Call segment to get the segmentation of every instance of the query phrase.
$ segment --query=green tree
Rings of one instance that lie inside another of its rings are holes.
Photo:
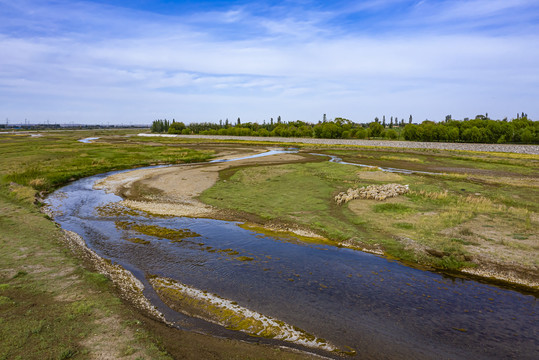
[[[448,127],[447,134],[447,140],[453,142],[455,142],[459,140],[459,131],[458,127]]]
[[[390,130],[385,131],[385,136],[390,139],[394,140],[397,139],[398,135],[396,131],[392,129],[388,129]]]
[[[332,121],[331,122],[319,123],[313,128],[314,134],[316,138],[329,138],[327,139],[341,138],[343,131],[342,127],[338,126],[339,125]]]
[[[528,127],[521,131],[521,133],[520,137],[522,142],[525,143],[530,143],[534,142],[535,137],[533,131],[532,133],[532,128]]]
[[[361,127],[362,128],[358,128],[355,133],[355,137],[359,139],[365,139],[367,136],[367,130]]]
[[[404,139],[410,141],[415,141],[419,140],[417,133],[417,130],[418,126],[410,123],[405,126],[403,132]]]
[[[369,124],[368,133],[369,137],[381,137],[384,130],[384,128],[379,122],[375,121],[376,122],[372,122]]]
[[[168,133],[171,134],[181,134],[183,130],[187,129],[186,128],[185,124],[182,122],[173,122],[170,126],[168,130]]]

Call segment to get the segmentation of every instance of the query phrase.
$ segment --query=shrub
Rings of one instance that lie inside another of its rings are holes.
[[[390,130],[385,131],[385,137],[386,137],[393,140],[397,139],[398,135],[396,131],[392,129],[388,129]]]
[[[169,126],[168,131],[169,134],[181,134],[183,130],[187,129],[186,128],[185,124],[182,122],[174,122]]]

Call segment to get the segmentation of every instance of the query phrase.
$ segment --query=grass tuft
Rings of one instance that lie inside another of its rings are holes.
[[[376,213],[389,213],[402,214],[414,211],[412,208],[403,204],[397,203],[384,203],[382,204],[378,204],[373,206],[373,211]]]
[[[70,359],[77,355],[77,351],[72,349],[66,349],[59,355],[58,359],[61,360],[65,360]]]

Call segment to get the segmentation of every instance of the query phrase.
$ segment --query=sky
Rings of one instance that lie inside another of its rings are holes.
[[[513,118],[522,111],[534,119],[539,118],[539,0],[407,0],[323,1],[314,0],[252,1],[93,0],[0,0],[0,123],[150,124],[155,119],[173,119],[187,123],[225,120],[261,123],[280,116],[285,121],[319,122],[326,113],[328,119],[343,117],[359,123],[371,122],[376,117],[408,119],[411,114],[415,123],[428,120],[440,121],[450,114],[455,120],[487,113],[491,119]]]

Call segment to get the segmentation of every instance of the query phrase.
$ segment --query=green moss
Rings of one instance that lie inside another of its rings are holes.
[[[130,208],[122,206],[117,203],[108,203],[104,205],[96,208],[96,212],[97,212],[99,216],[108,217],[134,216],[139,216],[145,213],[138,210],[134,210]]]
[[[227,249],[221,249],[216,251],[219,253],[224,253],[230,256],[238,255],[239,253],[239,252],[229,248]]]
[[[320,237],[299,235],[293,232],[289,231],[280,231],[268,229],[261,226],[256,225],[249,223],[243,223],[238,225],[244,229],[263,234],[271,237],[283,239],[290,241],[299,241],[307,243],[326,245],[334,245],[336,242]]]
[[[133,243],[141,244],[145,244],[145,245],[150,243],[150,241],[134,237],[136,238],[127,238],[126,240]]]
[[[25,271],[19,270],[21,271],[19,271],[14,275],[12,279],[15,279],[23,277],[29,274]]]
[[[245,256],[241,256],[234,258],[239,261],[253,261],[254,259],[253,257]]]
[[[117,228],[125,230],[130,230],[135,231],[142,234],[159,238],[169,239],[173,242],[180,242],[184,239],[189,238],[199,237],[200,234],[191,231],[187,229],[172,229],[155,225],[151,225],[139,224],[134,222],[128,221],[116,221],[115,224]]]
[[[473,266],[469,262],[465,261],[463,257],[458,255],[452,255],[448,256],[444,256],[441,258],[435,258],[431,261],[439,268],[449,270],[458,270],[468,266]]]
[[[2,291],[10,288],[10,285],[8,284],[0,284],[0,291]]]

